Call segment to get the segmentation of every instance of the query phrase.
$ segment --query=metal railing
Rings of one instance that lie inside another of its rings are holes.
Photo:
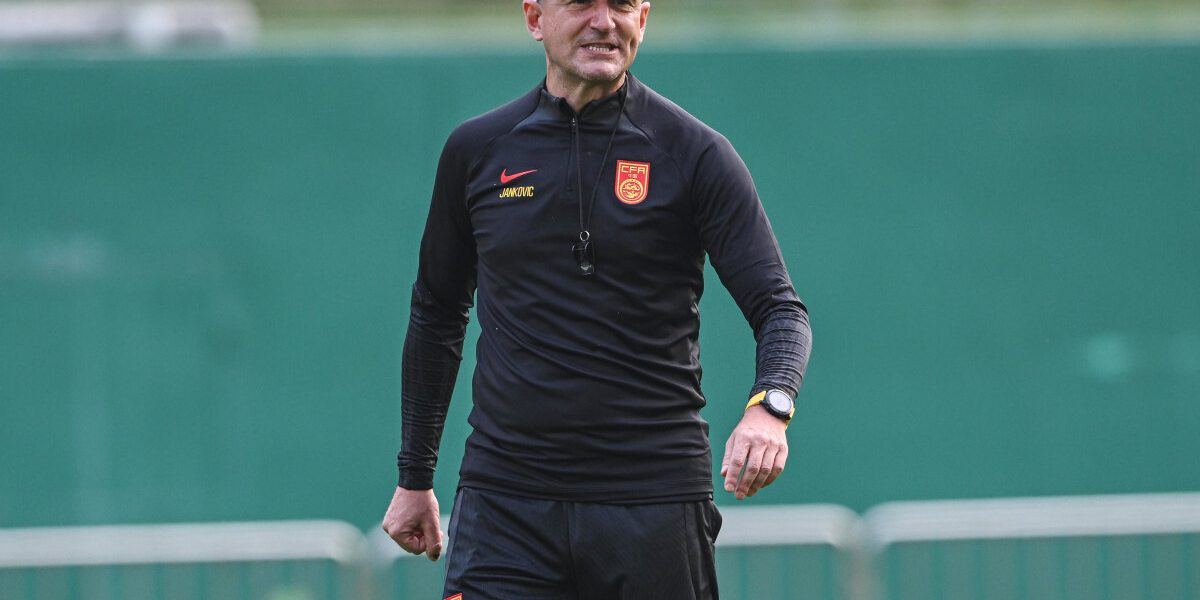
[[[717,543],[718,580],[723,597],[772,600],[838,600],[863,597],[863,574],[860,537],[860,518],[850,510],[836,505],[785,506],[722,507],[723,525]]]
[[[725,599],[919,600],[1200,600],[1200,494],[1153,495],[912,502],[882,504],[861,518],[846,508],[831,505],[722,507],[724,522],[717,546],[718,574]],[[4,600],[81,599],[206,599],[301,600],[438,598],[444,566],[402,553],[381,530],[366,536],[346,523],[320,521],[225,524],[121,526],[0,530],[0,597]]]
[[[245,46],[258,40],[261,27],[253,5],[243,0],[24,0],[17,2],[0,2],[0,48],[49,45],[62,46],[108,44],[123,44],[144,50],[163,50],[178,45]]]
[[[241,600],[327,600],[370,597],[365,547],[361,532],[348,524],[330,521],[74,527],[0,530],[0,597],[5,600],[82,599],[131,600],[178,600],[215,598]]]
[[[880,600],[1102,600],[1200,600],[1200,497],[1198,493],[1173,494],[886,503],[868,512],[864,520],[865,541],[876,576],[874,597]]]

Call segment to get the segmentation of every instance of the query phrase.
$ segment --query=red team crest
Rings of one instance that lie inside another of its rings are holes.
[[[637,205],[646,199],[648,193],[650,172],[650,164],[622,160],[618,160],[617,165],[614,191],[619,201],[628,205]]]

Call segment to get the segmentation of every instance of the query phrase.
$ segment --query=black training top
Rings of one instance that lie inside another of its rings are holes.
[[[641,502],[706,498],[713,492],[708,424],[698,415],[705,402],[700,383],[698,302],[702,294],[705,253],[751,325],[758,343],[756,379],[749,392],[775,387],[796,395],[807,363],[810,335],[806,311],[795,293],[747,168],[725,138],[630,76],[617,94],[587,104],[577,116],[564,99],[551,96],[542,85],[506,105],[463,123],[450,135],[440,160],[421,250],[403,362],[403,448],[399,455],[400,486],[410,489],[430,489],[446,412],[458,368],[473,292],[477,292],[480,325],[469,437],[461,469],[461,485],[549,499],[601,502]],[[590,233],[591,252],[573,253],[582,229]],[[594,258],[594,273],[585,276],[580,263]]]

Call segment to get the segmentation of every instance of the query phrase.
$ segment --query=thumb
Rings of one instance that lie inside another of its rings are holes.
[[[423,525],[422,531],[425,542],[426,554],[431,561],[435,561],[439,559],[443,549],[443,543],[438,520],[436,517],[425,522]]]

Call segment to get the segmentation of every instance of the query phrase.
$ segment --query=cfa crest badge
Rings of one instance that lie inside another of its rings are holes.
[[[645,200],[648,194],[650,171],[650,164],[623,160],[618,160],[617,165],[614,191],[618,200],[627,205],[636,205]]]

